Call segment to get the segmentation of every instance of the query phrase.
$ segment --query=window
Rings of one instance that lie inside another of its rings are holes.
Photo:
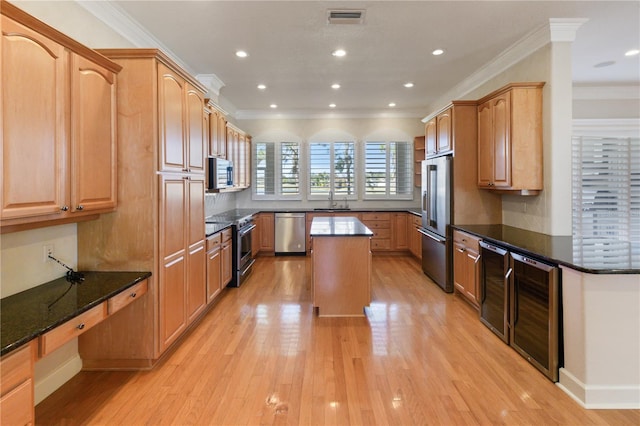
[[[310,198],[314,197],[321,198],[328,196],[329,191],[333,191],[334,198],[343,197],[354,198],[356,194],[355,161],[355,142],[339,142],[313,143],[309,143],[309,194]]]
[[[365,142],[365,188],[364,199],[371,199],[380,198],[413,199],[413,148],[411,142]]]
[[[572,144],[573,166],[573,222],[574,252],[586,266],[605,266],[610,263],[619,264],[620,259],[626,259],[635,264],[640,261],[640,138],[621,138],[579,137],[575,136]],[[606,247],[610,254],[608,259],[602,249]]]
[[[299,199],[301,195],[300,188],[300,144],[296,142],[254,142],[254,178],[253,193],[255,199],[279,199],[288,198]]]

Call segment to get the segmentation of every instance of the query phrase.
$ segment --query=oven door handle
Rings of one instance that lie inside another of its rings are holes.
[[[243,229],[238,230],[239,236],[241,237],[245,235],[249,232],[256,228],[257,225],[253,224],[252,225],[246,228],[241,228]]]

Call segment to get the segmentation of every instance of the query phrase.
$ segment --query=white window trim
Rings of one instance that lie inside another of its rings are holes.
[[[274,145],[275,147],[274,153],[276,166],[274,172],[275,194],[256,194],[257,185],[252,185],[251,193],[252,195],[252,200],[295,201],[299,201],[303,199],[304,178],[305,172],[303,169],[304,159],[305,154],[304,143],[297,141],[255,141],[252,153],[252,163],[255,156],[255,150],[258,144],[265,143]],[[281,165],[281,144],[284,142],[289,142],[298,143],[299,147],[299,186],[300,190],[298,194],[281,194],[281,185],[280,185],[282,176]],[[257,169],[252,170],[252,176],[253,182],[257,182],[256,175]]]
[[[413,141],[401,141],[397,140],[381,141],[369,140],[371,141],[362,141],[361,146],[362,152],[360,164],[360,167],[362,179],[362,185],[361,192],[363,201],[372,200],[414,200],[413,175],[413,171],[412,169],[410,174],[411,178],[411,190],[409,194],[392,195],[390,194],[367,194],[366,187],[366,143],[385,143],[388,147],[391,142],[404,142],[409,144],[410,148],[411,157],[408,165],[413,169],[414,162],[414,152]],[[387,171],[389,168],[390,158],[387,154],[386,159]]]
[[[338,202],[342,200],[356,201],[359,199],[360,185],[360,163],[359,159],[361,156],[360,142],[356,140],[332,140],[330,141],[314,140],[305,144],[307,148],[306,152],[304,154],[306,159],[305,164],[306,196],[309,201],[327,200],[329,196],[325,195],[312,194],[310,185],[311,181],[310,175],[311,167],[311,144],[321,144],[326,143],[331,145],[331,155],[333,161],[334,155],[334,143],[354,143],[354,155],[355,159],[354,164],[354,182],[353,187],[355,193],[347,196],[342,195],[334,196],[334,200]],[[332,167],[330,173],[330,181],[334,182],[334,169]]]

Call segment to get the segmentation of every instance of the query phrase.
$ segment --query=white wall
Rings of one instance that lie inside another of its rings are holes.
[[[424,135],[423,125],[419,118],[397,118],[382,117],[378,118],[330,118],[284,119],[238,120],[238,126],[245,131],[252,135],[252,141],[298,140],[305,144],[312,140],[316,140],[341,136],[358,142],[377,139],[400,140],[413,141],[413,137]],[[287,208],[303,207],[307,208],[326,207],[326,201],[308,201],[303,195],[303,200],[295,201],[267,201],[263,200],[255,201],[251,199],[251,190],[245,190],[237,195],[237,207]],[[415,207],[419,205],[418,193],[416,189],[413,200],[349,200],[350,208],[383,207]]]

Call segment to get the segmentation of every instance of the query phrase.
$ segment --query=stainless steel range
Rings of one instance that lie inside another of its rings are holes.
[[[253,220],[253,213],[240,210],[232,210],[221,214],[210,216],[206,218],[206,223],[227,224],[231,223],[233,235],[232,234],[233,252],[232,265],[233,277],[228,286],[235,287],[239,287],[246,279],[250,273],[255,260],[252,251],[252,232],[256,227]]]

